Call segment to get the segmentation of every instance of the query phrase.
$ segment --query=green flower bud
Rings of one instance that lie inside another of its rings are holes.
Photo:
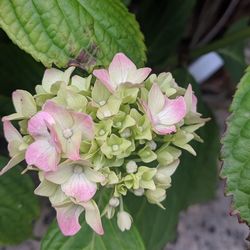
[[[166,144],[165,144],[156,152],[157,156],[157,161],[158,161],[160,165],[168,165],[170,164],[179,158],[181,154],[181,150],[180,150],[176,148],[171,146],[170,147],[168,143]]]
[[[150,189],[154,190],[155,188],[155,184],[153,180],[153,178],[155,175],[157,170],[155,169],[157,168],[151,168],[143,166],[142,166],[138,168],[138,173],[137,171],[136,176],[139,180],[139,187],[141,188]],[[137,187],[133,188],[136,189],[136,188]]]
[[[124,104],[128,103],[130,104],[135,103],[138,95],[139,89],[139,88],[132,87],[126,86],[121,86],[118,90],[117,95],[122,99],[122,103]]]
[[[116,134],[111,134],[111,135],[101,147],[101,151],[105,154],[107,158],[111,159],[114,155],[115,156],[119,159],[120,158],[124,158],[124,154],[126,154],[126,150],[133,144],[131,142],[123,138],[121,138],[115,135]]]
[[[117,197],[121,197],[119,196],[123,195],[125,196],[127,193],[127,188],[125,184],[124,183],[120,183],[116,185],[115,186],[114,196]]]
[[[157,159],[157,155],[152,151],[148,145],[145,146],[145,147],[138,151],[138,154],[143,162],[147,162],[145,163],[151,162]]]
[[[102,142],[106,140],[109,135],[111,134],[111,130],[113,123],[113,121],[111,120],[104,120],[102,121],[101,121],[97,124],[95,124],[95,137],[97,141],[102,143]]]
[[[166,190],[162,188],[157,187],[155,190],[148,190],[145,192],[145,196],[146,196],[148,201],[153,204],[156,204],[161,207],[164,208],[160,203],[164,200],[165,200],[166,196]]]

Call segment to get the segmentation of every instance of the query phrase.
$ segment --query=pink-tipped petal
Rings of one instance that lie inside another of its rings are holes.
[[[3,120],[3,127],[4,135],[5,137],[8,142],[15,141],[22,142],[23,140],[21,135],[18,131],[12,124],[10,121],[5,120],[4,122]]]
[[[54,171],[57,170],[58,164],[60,160],[60,156],[57,151],[55,146],[50,143],[49,141],[45,140],[38,140],[34,142],[27,148],[27,149],[25,157],[26,162],[30,165],[33,165],[46,172],[50,171]]]
[[[176,127],[174,126],[168,126],[160,125],[156,125],[155,124],[154,129],[157,134],[164,135],[174,133],[176,132]]]
[[[83,139],[92,140],[94,137],[94,123],[92,117],[83,113],[76,112],[72,112],[72,115],[74,119],[75,124],[74,125],[74,131],[81,131],[82,133]]]
[[[78,201],[86,202],[90,200],[95,194],[97,189],[96,183],[89,181],[85,175],[83,174],[85,173],[74,173],[70,178],[68,181],[63,184],[62,185],[62,189],[65,193],[66,195],[74,197]]]
[[[97,69],[93,71],[93,75],[103,83],[107,89],[111,92],[114,92],[115,91],[117,86],[111,82],[111,81],[108,71],[104,69]]]
[[[146,68],[141,68],[134,71],[130,71],[128,76],[127,78],[127,82],[129,82],[135,84],[139,84],[143,82],[148,76],[150,73],[152,69],[150,68],[144,67]]]
[[[80,230],[81,226],[79,223],[79,217],[82,212],[83,212],[83,208],[80,206],[73,204],[69,204],[61,207],[55,207],[57,214],[57,218],[58,224],[62,233],[66,236],[70,236],[74,235]]]
[[[80,160],[80,147],[82,139],[82,131],[78,130],[74,130],[73,134],[70,139],[66,140],[65,141],[64,146],[65,144],[64,151],[65,155],[71,160],[74,161]]]
[[[117,53],[114,57],[109,67],[109,73],[111,81],[115,83],[117,86],[123,83],[127,82],[127,79],[130,71],[136,71],[136,67],[134,63],[126,56],[122,53]]]
[[[41,111],[39,112],[29,120],[28,125],[28,130],[29,134],[33,136],[34,138],[49,137],[49,132],[47,124],[52,126],[55,124],[55,120],[53,118],[50,114],[46,112]]]
[[[102,225],[100,213],[98,207],[94,201],[92,200],[86,203],[81,203],[82,205],[85,209],[85,218],[87,223],[97,234],[102,235],[104,234],[104,231]]]
[[[184,98],[181,96],[177,98],[172,100],[167,98],[166,96],[166,99],[165,104],[163,110],[157,115],[160,124],[168,125],[170,126],[179,122],[185,117],[186,113],[186,104]]]
[[[43,111],[44,111],[50,114],[54,119],[61,127],[63,129],[71,128],[73,126],[74,122],[74,121],[69,111],[64,107],[57,104],[50,100],[46,102],[43,107]]]
[[[149,92],[148,97],[148,106],[150,111],[152,115],[153,116],[154,116],[160,112],[163,108],[165,103],[165,97],[161,91],[160,86],[159,88],[158,84],[154,83]]]

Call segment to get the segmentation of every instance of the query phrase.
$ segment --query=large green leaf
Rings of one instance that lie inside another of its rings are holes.
[[[223,144],[222,157],[224,161],[223,168],[221,174],[226,180],[227,185],[226,190],[228,195],[233,195],[233,214],[239,214],[242,220],[243,220],[250,224],[250,114],[250,67],[249,67],[240,82],[232,103],[230,110],[232,113],[228,121],[228,125],[226,134],[223,140]]]
[[[70,1],[66,0],[48,0],[44,1],[36,0],[0,0],[0,25],[6,32],[13,42],[30,54],[37,60],[42,62],[45,66],[50,67],[53,63],[59,67],[65,67],[69,64],[73,64],[85,68],[98,64],[108,65],[110,61],[115,53],[121,51],[125,53],[134,60],[135,64],[142,65],[145,61],[145,46],[143,42],[143,38],[138,25],[133,15],[129,13],[123,3],[119,0],[74,0]]]
[[[62,235],[58,227],[56,221],[51,225],[41,244],[41,250],[90,250],[128,250],[144,250],[145,248],[140,235],[134,225],[130,231],[122,232],[118,228],[114,219],[111,220],[103,219],[103,224],[105,232],[104,236],[99,236],[92,231],[86,223],[82,223],[82,228],[79,233],[74,236],[70,237],[66,237]]]
[[[32,233],[33,224],[34,220],[39,216],[39,210],[38,201],[34,194],[33,195],[34,186],[32,181],[28,175],[20,175],[21,169],[17,167],[15,170],[10,171],[3,176],[0,177],[0,244],[16,244],[30,237]],[[0,162],[1,166],[5,165],[7,161],[4,157],[0,157]]]
[[[179,212],[187,207],[188,205],[199,202],[204,202],[214,197],[217,175],[217,154],[219,146],[217,127],[214,120],[211,120],[206,126],[199,130],[199,134],[204,140],[203,144],[194,143],[193,146],[197,153],[197,158],[187,153],[183,153],[181,160],[181,163],[173,177],[172,187],[168,190],[166,199],[163,204],[166,208],[166,211],[154,205],[150,204],[144,199],[135,198],[131,196],[127,203],[132,215],[133,215],[136,225],[144,240],[147,250],[155,249],[154,250],[162,249],[166,243],[174,239],[176,234],[176,227],[178,222]],[[178,70],[175,75],[178,83],[185,82],[192,82],[197,94],[197,87],[186,71]],[[198,110],[206,116],[211,116],[211,114],[200,99]]]
[[[179,42],[183,35],[184,30],[186,26],[188,17],[189,17],[194,6],[197,0],[161,0],[156,2],[152,0],[144,0],[141,4],[140,8],[138,12],[138,19],[141,25],[145,38],[146,43],[148,50],[148,62],[150,66],[158,66],[163,64],[167,61],[168,57],[174,53],[176,53],[176,49]]]

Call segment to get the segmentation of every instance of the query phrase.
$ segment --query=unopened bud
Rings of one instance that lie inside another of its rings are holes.
[[[114,208],[119,206],[119,202],[120,203],[118,198],[114,197],[113,197],[109,200],[109,204],[111,207],[115,207]]]
[[[136,189],[133,191],[136,196],[142,196],[144,193],[144,189],[143,188],[140,188]]]
[[[122,211],[117,213],[117,224],[120,230],[122,231],[129,230],[131,228],[132,222],[132,218],[130,214],[124,211]]]
[[[126,164],[126,169],[127,173],[135,173],[137,170],[137,165],[135,161],[132,160],[130,161]]]
[[[151,150],[154,150],[152,151],[156,150],[157,146],[157,144],[152,140],[147,143],[147,144]]]

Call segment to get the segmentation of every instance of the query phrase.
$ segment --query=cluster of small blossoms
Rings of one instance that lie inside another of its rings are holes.
[[[36,87],[36,93],[33,97],[29,92],[22,90],[16,90],[13,94],[13,101],[16,113],[2,118],[6,140],[11,160],[1,171],[1,175],[25,159],[27,166],[25,170],[37,170],[40,181],[40,185],[35,189],[35,194],[48,197],[57,214],[57,220],[63,235],[74,235],[80,230],[79,215],[84,212],[86,223],[97,233],[101,235],[104,233],[102,225],[101,216],[105,216],[110,219],[117,215],[117,224],[122,231],[131,229],[132,217],[123,206],[123,199],[129,192],[137,196],[145,196],[149,202],[163,207],[161,203],[166,197],[166,191],[171,185],[171,177],[179,164],[179,158],[183,149],[195,155],[195,151],[189,144],[191,140],[203,141],[194,131],[203,126],[206,121],[196,110],[197,101],[190,84],[186,90],[178,86],[170,73],[153,74],[149,76],[151,69],[145,68],[137,69],[133,62],[122,53],[118,53],[114,57],[108,69],[95,69],[90,77],[84,78],[77,75],[71,76],[74,70],[73,66],[63,72],[54,68],[46,70],[42,80],[42,84]],[[97,202],[103,192],[110,197],[100,213]],[[19,132],[13,125],[13,120],[19,128]]]

